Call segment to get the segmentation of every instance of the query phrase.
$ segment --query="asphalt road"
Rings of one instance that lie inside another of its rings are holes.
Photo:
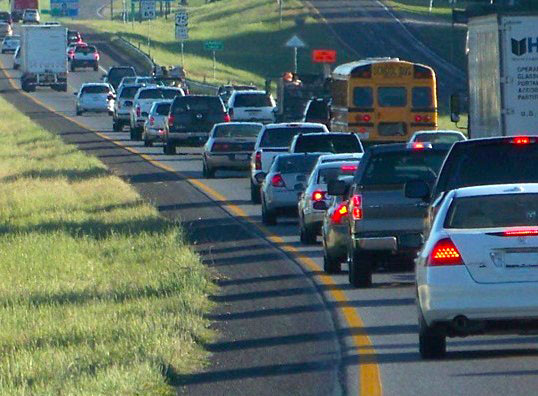
[[[139,142],[129,142],[127,132],[111,133],[111,119],[105,115],[74,116],[74,92],[84,81],[97,81],[100,73],[82,71],[69,74],[70,93],[59,93],[43,89],[31,95],[56,112],[51,113],[28,98],[15,92],[2,81],[3,94],[40,123],[103,160],[115,172],[129,181],[165,215],[180,219],[207,263],[219,273],[223,293],[213,298],[218,304],[212,317],[223,337],[208,348],[214,353],[211,367],[199,374],[175,379],[187,394],[358,394],[373,394],[379,382],[386,395],[447,394],[489,395],[494,394],[533,394],[538,387],[538,361],[537,338],[510,336],[449,339],[447,358],[441,361],[423,361],[419,358],[413,276],[410,272],[387,272],[374,274],[374,287],[368,291],[349,288],[346,272],[330,277],[321,275],[322,246],[304,247],[299,243],[297,222],[293,219],[281,221],[268,230],[260,225],[260,206],[249,204],[249,186],[246,173],[222,172],[213,180],[202,179],[199,149],[187,149],[177,156],[163,156],[161,147],[146,148]],[[108,66],[118,60],[103,56],[103,65]],[[12,65],[9,56],[1,55],[4,66]],[[75,119],[77,123],[64,119],[62,115]],[[87,129],[98,131],[100,135],[91,134]],[[144,159],[131,152],[144,153]],[[13,76],[17,75],[10,70],[3,70]],[[175,170],[178,175],[162,169]]]

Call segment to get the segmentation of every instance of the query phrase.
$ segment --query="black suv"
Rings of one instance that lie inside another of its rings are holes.
[[[429,235],[431,225],[439,207],[448,191],[464,187],[496,184],[517,183],[538,183],[538,137],[519,136],[517,137],[505,137],[478,139],[456,142],[451,149],[440,171],[432,190],[424,180],[419,180],[408,183],[405,188],[405,195],[410,198],[419,198],[429,205],[427,218],[425,222],[424,234],[425,238]]]
[[[311,133],[303,134],[301,133],[295,136],[291,144],[289,152],[294,153],[303,153],[316,152],[337,154],[342,153],[361,153],[365,152],[358,136],[354,133],[328,132],[330,133]]]
[[[114,90],[118,90],[117,89],[123,77],[133,77],[137,75],[136,70],[131,66],[116,66],[110,68],[107,74],[103,75],[104,81],[107,82],[113,86]]]
[[[230,118],[221,99],[217,96],[199,95],[190,95],[192,96],[176,97],[171,106],[164,137],[164,144],[163,149],[165,154],[171,155],[176,153],[176,147],[180,145],[187,145],[191,144],[202,143],[206,141],[212,128],[216,123],[229,122]]]

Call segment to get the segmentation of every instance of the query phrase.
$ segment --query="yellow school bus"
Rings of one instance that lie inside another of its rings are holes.
[[[433,69],[428,66],[399,60],[398,58],[369,58],[337,66],[332,75],[332,111],[331,130],[357,132],[364,143],[406,142],[416,130],[437,130],[438,124],[436,78]]]

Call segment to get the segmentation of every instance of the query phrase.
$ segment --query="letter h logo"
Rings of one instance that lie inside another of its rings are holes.
[[[517,56],[521,56],[525,54],[527,51],[527,39],[518,40],[512,39],[511,38],[512,53]]]

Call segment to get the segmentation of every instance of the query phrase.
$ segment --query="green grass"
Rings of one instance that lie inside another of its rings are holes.
[[[0,395],[31,395],[173,394],[173,388],[168,385],[167,374],[192,372],[203,365],[207,356],[201,344],[213,338],[202,315],[210,309],[207,296],[214,288],[207,270],[185,242],[180,227],[161,218],[153,207],[143,202],[133,188],[109,172],[100,161],[64,144],[58,137],[41,129],[1,98],[0,105],[10,117],[4,118],[0,127],[0,315],[2,327],[0,334]]]

